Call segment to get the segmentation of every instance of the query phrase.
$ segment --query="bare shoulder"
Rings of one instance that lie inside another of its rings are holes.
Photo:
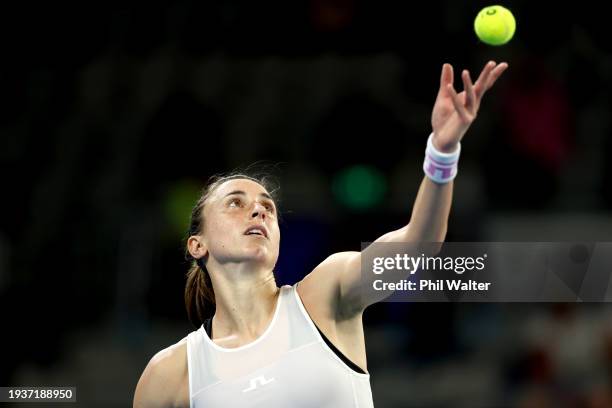
[[[313,305],[317,305],[317,312],[327,314],[331,318],[339,313],[342,305],[338,303],[342,297],[340,282],[343,279],[342,272],[347,269],[349,263],[359,261],[359,252],[347,251],[332,254],[322,262],[299,283],[298,287],[298,291],[304,303],[308,303]]]
[[[134,401],[134,408],[170,408],[189,407],[189,391],[187,359],[187,339],[186,337],[178,342],[160,351],[153,356],[145,368],[140,378],[135,392]]]

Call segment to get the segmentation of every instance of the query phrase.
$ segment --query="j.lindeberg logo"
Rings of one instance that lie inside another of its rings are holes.
[[[250,380],[249,387],[243,390],[242,392],[249,392],[255,390],[259,386],[264,386],[276,380],[274,379],[276,378],[266,379],[265,379],[263,375],[254,378]]]

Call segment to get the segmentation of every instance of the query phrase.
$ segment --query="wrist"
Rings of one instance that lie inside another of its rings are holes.
[[[452,153],[456,152],[459,147],[459,143],[440,143],[440,142],[437,137],[433,136],[432,139],[432,144],[433,146],[436,150],[437,151],[441,153]]]
[[[457,144],[453,151],[449,152],[439,151],[434,144],[434,134],[432,133],[428,138],[426,152],[423,167],[426,176],[438,184],[444,184],[449,182],[455,178],[458,170],[458,164],[461,148],[460,142]]]

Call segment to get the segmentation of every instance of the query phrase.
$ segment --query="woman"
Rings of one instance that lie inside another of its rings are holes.
[[[177,343],[161,351],[153,357],[143,372],[135,392],[134,407],[363,407],[373,406],[366,361],[362,314],[366,307],[380,300],[375,294],[361,296],[360,252],[344,252],[331,255],[295,286],[276,287],[273,271],[279,252],[280,236],[275,202],[263,181],[236,174],[210,184],[194,208],[187,250],[193,261],[186,288],[186,301],[191,320],[202,326]],[[461,139],[475,118],[483,95],[494,83],[509,65],[490,61],[484,68],[474,85],[467,70],[462,73],[464,91],[457,95],[453,87],[453,69],[448,63],[443,66],[439,90],[432,114],[433,132],[428,141],[424,166],[425,175],[415,202],[410,223],[379,238],[376,242],[439,242],[444,240],[452,195],[452,181],[456,174]],[[214,313],[212,320],[203,318]]]

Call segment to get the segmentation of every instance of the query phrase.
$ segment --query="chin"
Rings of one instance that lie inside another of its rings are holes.
[[[274,266],[278,258],[278,256],[271,253],[268,249],[264,248],[257,248],[250,252],[247,256],[253,262],[262,265],[269,265],[272,267]]]
[[[270,257],[268,249],[262,246],[256,246],[258,247],[253,247],[246,249],[245,258],[250,259],[257,262],[266,262],[269,258]]]

